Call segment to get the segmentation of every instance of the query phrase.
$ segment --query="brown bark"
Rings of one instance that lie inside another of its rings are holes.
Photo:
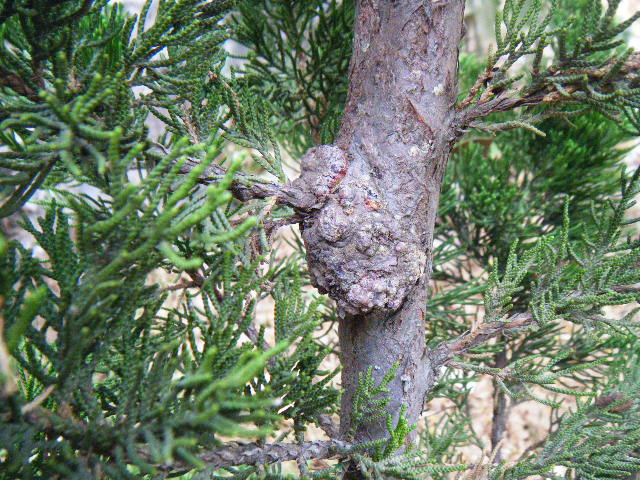
[[[459,355],[487,342],[496,337],[503,334],[512,334],[517,331],[530,327],[534,322],[533,315],[529,312],[523,312],[511,316],[503,321],[499,321],[482,323],[467,333],[455,339],[444,343],[436,349],[440,352],[439,357],[445,362],[454,356]]]
[[[237,173],[231,185],[230,190],[234,197],[242,201],[254,199],[263,199],[271,197],[275,197],[278,204],[292,207],[305,212],[317,206],[315,196],[306,191],[302,190],[291,185],[284,185],[280,183],[264,181],[264,182],[256,181],[256,178],[242,173]],[[221,166],[214,164],[208,167],[205,171],[198,179],[199,183],[206,185],[217,182],[226,175],[227,171]],[[180,170],[180,174],[186,174],[199,164],[199,160],[189,158]],[[295,220],[288,223],[298,223],[299,219],[296,215]]]
[[[461,35],[464,4],[462,0],[434,3],[421,1],[359,0],[357,10],[349,92],[342,125],[335,144],[310,150],[303,159],[301,177],[293,183],[294,189],[314,193],[316,204],[307,213],[302,228],[312,280],[320,290],[328,292],[336,301],[342,316],[339,332],[343,369],[342,434],[351,428],[351,405],[360,373],[372,366],[378,382],[397,361],[400,365],[390,386],[391,402],[387,409],[396,421],[402,404],[406,404],[408,421],[415,424],[422,410],[424,396],[436,378],[425,345],[425,309],[431,269],[433,231],[443,173],[454,141],[458,46]],[[366,441],[387,436],[384,419],[360,426],[355,441]]]
[[[336,440],[307,442],[301,444],[280,442],[261,445],[254,443],[230,443],[218,449],[207,451],[197,455],[198,459],[210,468],[221,468],[238,465],[263,465],[301,459],[328,459],[339,455],[350,448],[350,444]],[[186,462],[177,461],[177,462],[158,466],[160,471],[171,472],[182,469],[192,469],[191,465]],[[147,451],[143,451],[139,454],[146,460],[153,462],[153,458]]]
[[[493,395],[493,409],[491,435],[491,446],[495,463],[500,463],[502,459],[502,453],[500,445],[506,431],[510,408],[509,401],[503,390],[499,388],[497,381],[494,378],[493,385],[494,390]],[[507,354],[506,350],[501,350],[495,357],[495,361],[492,367],[502,369],[506,367],[508,362]]]
[[[554,76],[563,77],[569,75],[576,75],[576,71],[565,71],[552,66],[548,70],[550,75],[547,80],[537,87],[525,92],[513,89],[499,93],[485,92],[480,99],[474,100],[474,96],[478,89],[491,73],[488,71],[481,75],[477,83],[465,100],[460,103],[457,123],[460,133],[469,127],[473,128],[479,125],[478,120],[493,114],[510,111],[522,107],[531,107],[543,104],[572,103],[582,103],[562,94],[553,83]],[[613,92],[621,81],[628,85],[637,85],[640,74],[640,52],[633,52],[615,74],[611,75],[612,69],[617,68],[617,59],[611,60],[601,67],[592,69],[585,69],[582,73],[590,82],[597,83],[610,76],[606,84],[602,86],[606,92]],[[563,91],[572,94],[585,89],[583,79],[563,84]]]

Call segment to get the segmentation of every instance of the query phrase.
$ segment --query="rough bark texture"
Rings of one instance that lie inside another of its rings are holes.
[[[343,317],[339,331],[343,369],[342,432],[349,431],[351,404],[360,373],[373,365],[378,381],[397,361],[400,366],[391,386],[389,411],[396,420],[401,406],[406,403],[408,421],[416,422],[421,412],[425,393],[434,380],[435,372],[430,367],[425,345],[425,308],[431,269],[433,231],[443,173],[455,136],[455,110],[458,46],[461,35],[464,4],[462,0],[434,3],[421,0],[359,0],[357,7],[353,54],[350,67],[350,87],[342,125],[335,144],[310,150],[303,159],[301,177],[292,185],[297,189],[315,193],[315,206],[307,212],[302,228],[312,279],[315,285],[335,298]],[[366,441],[386,435],[386,423],[382,420],[361,426],[355,440]]]
[[[499,463],[502,459],[502,450],[499,446],[504,437],[507,427],[510,407],[508,398],[502,389],[500,389],[494,378],[493,386],[494,390],[493,395],[493,409],[491,435],[491,446],[494,457],[494,462]],[[508,362],[507,354],[506,350],[501,350],[495,357],[494,368],[502,369],[506,367]]]
[[[350,448],[350,444],[336,440],[321,441],[298,443],[273,443],[265,445],[260,445],[256,443],[234,444],[229,444],[218,449],[205,452],[198,455],[198,459],[210,468],[221,468],[239,465],[262,465],[302,459],[322,459],[331,458]],[[167,472],[171,472],[184,468],[190,469],[191,465],[185,462],[180,462],[160,465],[159,469]],[[142,451],[141,456],[147,460],[153,460],[148,452]]]

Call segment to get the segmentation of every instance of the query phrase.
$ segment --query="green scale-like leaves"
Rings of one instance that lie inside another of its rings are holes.
[[[268,199],[238,202],[228,189],[235,183],[288,182],[287,150],[296,160],[309,146],[333,142],[346,96],[355,1],[146,1],[136,17],[117,4],[87,0],[0,0],[0,215],[29,239],[19,244],[8,229],[0,239],[0,476],[10,478],[293,478],[291,464],[239,465],[217,470],[206,464],[206,453],[254,440],[257,449],[274,442],[306,442],[312,425],[324,427],[338,408],[335,325],[338,320],[330,302],[310,291],[301,238],[293,232],[274,244],[274,224],[293,213]],[[637,75],[627,67],[634,58],[621,37],[637,16],[617,21],[618,1],[507,0],[496,17],[495,44],[486,64],[465,53],[460,60],[459,118],[507,93],[517,98],[553,95],[552,105],[506,111],[470,123],[447,168],[435,234],[432,297],[426,307],[427,343],[430,349],[481,326],[525,316],[531,323],[460,355],[439,372],[426,401],[446,402],[444,410],[431,410],[414,426],[401,414],[395,423],[386,411],[391,371],[376,385],[370,371],[361,374],[346,443],[361,423],[386,418],[388,437],[335,451],[339,458],[324,463],[302,458],[296,465],[304,478],[340,478],[355,471],[364,478],[454,478],[461,470],[491,478],[558,477],[562,468],[568,478],[626,478],[638,469],[638,369],[637,314],[639,245],[631,213],[639,178],[620,168],[628,149],[619,146],[637,132]],[[481,376],[491,376],[496,404],[505,399],[506,415],[523,402],[538,401],[551,411],[548,435],[519,458],[500,458],[474,429],[471,395]],[[470,462],[460,454],[470,447],[485,450],[490,461]],[[28,201],[44,210],[36,219],[19,215]]]
[[[239,205],[228,190],[246,155],[229,152],[229,140],[257,151],[244,181],[259,181],[262,169],[285,182],[278,145],[264,116],[264,105],[249,96],[245,80],[221,74],[227,57],[222,46],[231,32],[222,20],[229,11],[229,2],[146,2],[139,17],[129,15],[118,5],[68,0],[52,7],[44,2],[3,2],[0,6],[2,48],[0,67],[22,82],[0,85],[2,135],[0,216],[12,215],[39,189],[38,205],[45,211],[39,219],[13,217],[35,246],[31,249],[3,236],[0,269],[2,323],[0,405],[0,466],[3,478],[152,478],[161,473],[205,468],[198,453],[222,446],[227,438],[263,439],[275,433],[278,422],[293,418],[297,432],[335,409],[338,393],[331,385],[336,372],[320,366],[331,350],[313,337],[320,329],[326,308],[302,295],[295,260],[277,260],[263,230],[265,201]],[[273,288],[278,329],[273,347],[266,339],[265,328],[257,327],[256,305],[270,295],[265,285]],[[160,120],[163,132],[152,139],[147,124]],[[207,175],[214,162],[216,175]]]

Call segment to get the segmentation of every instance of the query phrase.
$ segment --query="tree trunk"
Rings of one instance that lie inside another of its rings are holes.
[[[339,331],[343,370],[342,433],[351,427],[351,404],[358,382],[358,374],[373,366],[377,382],[398,362],[399,366],[391,386],[389,412],[396,421],[402,404],[407,404],[407,417],[410,423],[416,423],[422,410],[424,397],[436,376],[430,367],[425,342],[425,309],[431,270],[433,231],[443,174],[455,137],[455,103],[457,92],[458,46],[462,33],[464,0],[451,0],[433,3],[429,0],[358,0],[348,98],[340,131],[335,144],[310,150],[302,161],[302,175],[296,182],[302,190],[314,192],[316,206],[302,224],[302,235],[306,245],[311,277],[315,285],[336,299],[342,318]],[[360,426],[355,441],[368,441],[387,434],[384,419]]]

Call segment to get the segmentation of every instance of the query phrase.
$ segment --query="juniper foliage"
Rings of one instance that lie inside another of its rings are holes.
[[[3,365],[2,440],[3,478],[132,478],[157,474],[156,466],[175,460],[185,463],[179,469],[204,466],[194,453],[224,444],[222,437],[262,438],[278,430],[277,422],[293,417],[300,428],[333,409],[338,392],[327,383],[334,374],[319,367],[329,350],[312,337],[320,327],[321,301],[307,302],[301,290],[296,259],[280,260],[260,246],[261,205],[243,206],[232,201],[227,188],[243,157],[225,149],[225,137],[237,137],[263,153],[261,164],[277,174],[282,170],[271,141],[247,101],[237,110],[238,93],[222,77],[228,28],[220,21],[228,8],[222,3],[162,2],[154,22],[143,29],[151,1],[136,19],[116,4],[69,1],[55,6],[3,3],[3,67],[24,82],[24,92],[3,86],[3,216],[16,211],[39,187],[51,193],[40,201],[46,214],[34,224],[26,217],[18,221],[44,255],[4,238],[2,253],[2,286],[4,337],[11,364]],[[264,329],[255,333],[254,343],[240,337],[254,327],[256,304],[268,294],[267,285],[277,300],[275,347],[267,346]],[[160,270],[190,285],[179,302],[166,303],[169,291],[151,279]],[[200,188],[198,178],[209,164],[226,162],[227,174],[207,189]],[[165,123],[168,132],[154,140],[144,122],[153,115]],[[188,159],[198,159],[200,165],[184,176],[178,173]],[[224,126],[233,112],[237,128]],[[259,249],[246,242],[249,230]]]
[[[392,371],[377,385],[370,370],[361,375],[353,406],[353,429],[322,458],[299,455],[296,467],[276,456],[272,465],[250,459],[219,465],[217,458],[251,440],[252,452],[283,442],[305,449],[314,425],[335,436],[327,421],[339,408],[334,328],[338,318],[330,301],[310,290],[302,243],[294,232],[274,243],[274,229],[296,217],[291,209],[261,197],[243,201],[232,195],[234,186],[288,182],[284,151],[296,159],[310,147],[334,140],[347,91],[355,3],[347,0],[147,1],[138,16],[104,0],[0,0],[0,216],[30,235],[33,247],[22,244],[5,232],[0,238],[0,467],[1,478],[336,478],[356,472],[367,478],[561,478],[601,479],[626,478],[640,469],[640,349],[638,320],[640,244],[631,213],[640,185],[640,171],[628,172],[623,162],[638,127],[637,72],[623,72],[633,55],[620,36],[639,15],[618,23],[616,0],[602,10],[600,1],[507,0],[496,20],[496,45],[485,64],[467,53],[460,58],[460,112],[497,105],[508,91],[520,111],[491,110],[491,116],[472,122],[448,165],[439,209],[426,343],[436,351],[474,326],[487,327],[523,320],[520,329],[507,329],[493,342],[479,344],[452,359],[429,394],[429,405],[446,403],[449,407],[410,426],[403,414],[395,423],[385,410]],[[550,427],[541,441],[506,461],[504,435],[500,428],[518,404],[535,401],[545,405]],[[470,393],[485,375],[494,383],[493,431],[489,443],[476,432]],[[387,418],[388,438],[352,446],[353,430],[372,418]],[[460,452],[471,445],[488,453],[482,461],[470,466]],[[30,199],[45,211],[35,222],[20,211]],[[230,55],[224,45],[231,38],[243,45],[246,55]],[[273,323],[262,322],[258,311],[273,300]],[[555,100],[532,108],[525,100],[541,94]],[[149,131],[150,121],[162,123],[162,134]],[[407,446],[415,429],[418,441]]]

